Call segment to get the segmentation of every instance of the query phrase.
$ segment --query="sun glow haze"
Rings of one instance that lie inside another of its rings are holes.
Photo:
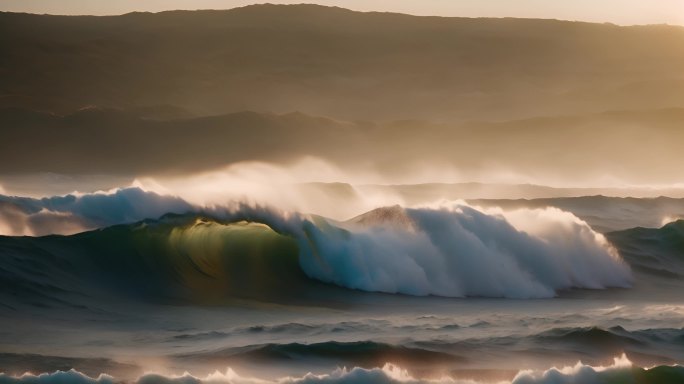
[[[651,24],[684,24],[684,0],[663,0],[655,1],[633,0],[604,0],[600,1],[584,0],[567,1],[521,0],[514,1],[504,0],[429,0],[425,1],[403,0],[337,0],[285,1],[274,0],[267,3],[287,4],[312,3],[329,6],[335,6],[362,11],[397,12],[425,16],[490,17],[541,18],[598,22],[609,22],[622,25]],[[76,0],[55,1],[14,0],[1,0],[0,10],[33,13],[114,15],[136,11],[155,12],[180,9],[192,10],[201,9],[226,9],[254,4],[259,2],[244,0],[151,0],[144,1],[130,0],[104,1]]]

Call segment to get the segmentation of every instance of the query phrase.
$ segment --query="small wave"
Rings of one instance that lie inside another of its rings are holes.
[[[100,372],[116,372],[128,379],[140,376],[144,371],[137,365],[115,361],[109,358],[95,357],[76,357],[54,356],[25,353],[8,353],[0,352],[0,372],[6,372],[0,374],[0,383],[62,383],[69,384],[75,382],[77,383],[87,379],[85,375],[90,375],[94,377],[99,377],[103,380],[111,377],[107,375],[100,375]],[[51,375],[40,375],[41,379],[31,379],[29,374],[21,376],[25,372],[36,372],[36,369],[41,369],[37,372],[57,372]],[[78,370],[79,373],[73,371],[69,373],[71,369]]]
[[[600,366],[596,367],[585,365],[579,362],[573,367],[553,368],[543,372],[525,371],[520,372],[513,380],[512,384],[556,384],[591,383],[620,384],[624,383],[647,384],[660,384],[684,382],[684,367],[678,366],[658,366],[647,369],[634,366],[623,354],[620,358],[615,358],[613,364],[606,367]]]
[[[379,331],[380,329],[392,327],[391,323],[387,321],[341,321],[343,322],[331,323],[308,324],[298,323],[289,323],[269,325],[257,325],[238,330],[243,332],[254,333],[287,334],[324,334],[341,332],[346,331],[355,331],[368,332]]]
[[[199,360],[203,362],[232,360],[269,362],[286,361],[290,362],[299,361],[305,362],[327,360],[345,364],[365,366],[373,366],[389,362],[403,364],[432,364],[462,362],[465,358],[451,354],[415,347],[389,344],[371,341],[362,341],[346,342],[331,341],[307,344],[297,343],[253,345],[207,352],[196,353],[176,356],[180,361]]]
[[[178,376],[149,373],[140,377],[134,383],[139,384],[270,384],[345,384],[368,383],[391,384],[442,384],[494,384],[492,382],[463,379],[446,375],[437,378],[427,379],[416,377],[407,370],[395,364],[387,363],[381,367],[369,368],[355,367],[350,369],[339,368],[328,374],[315,374],[311,373],[298,377],[284,377],[274,380],[269,380],[241,375],[229,368],[223,372],[217,371],[204,377],[197,377],[187,373]],[[634,365],[623,355],[614,360],[613,364],[606,366],[590,366],[579,362],[575,365],[561,368],[552,368],[544,371],[522,370],[511,380],[495,382],[498,384],[572,384],[581,383],[622,384],[626,383],[643,384],[670,384],[684,382],[684,366],[658,366],[650,368],[641,368]],[[110,384],[118,381],[113,377],[103,374],[97,377],[91,377],[74,370],[35,375],[29,373],[18,376],[0,374],[0,384],[55,384],[59,383],[82,384]]]
[[[680,279],[684,274],[684,220],[678,220],[667,224],[660,228],[645,228],[639,227],[607,234],[608,239],[616,245],[627,261],[637,270],[661,277]]]
[[[543,342],[566,342],[577,343],[589,346],[593,348],[600,348],[623,347],[631,345],[636,346],[640,346],[646,343],[620,326],[616,326],[609,329],[603,329],[598,327],[576,328],[556,328],[540,333],[534,337]]]
[[[529,334],[513,334],[487,336],[481,335],[474,336],[464,335],[453,337],[436,336],[432,338],[413,341],[410,345],[420,348],[454,354],[465,355],[471,354],[476,355],[489,353],[495,350],[517,351],[515,355],[537,357],[541,354],[546,357],[565,358],[584,358],[594,362],[599,361],[606,356],[627,353],[636,358],[639,364],[668,363],[681,361],[684,354],[682,347],[684,339],[684,329],[666,328],[635,330],[629,331],[619,326],[615,326],[606,329],[597,327],[555,328]]]

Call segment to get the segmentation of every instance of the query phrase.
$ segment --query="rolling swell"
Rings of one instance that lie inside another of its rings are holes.
[[[635,330],[629,331],[619,326],[615,326],[606,329],[597,327],[577,328],[559,328],[546,331],[532,337],[532,342],[540,347],[553,346],[555,351],[578,351],[585,357],[597,357],[625,353],[637,359],[638,363],[649,364],[668,362],[679,362],[684,356],[682,348],[684,339],[684,329],[668,328]]]
[[[527,335],[488,336],[482,335],[474,338],[449,331],[440,330],[425,338],[417,340],[405,339],[399,344],[384,343],[361,338],[356,341],[327,341],[304,344],[295,342],[281,344],[267,343],[213,350],[173,356],[182,361],[186,360],[221,363],[225,361],[257,361],[270,364],[276,364],[285,362],[306,364],[318,360],[329,360],[339,364],[369,367],[380,365],[386,362],[397,363],[407,367],[446,363],[462,363],[467,361],[469,356],[482,356],[494,351],[509,351],[518,356],[534,356],[543,351],[545,357],[572,358],[599,362],[606,357],[626,353],[635,358],[638,363],[649,365],[657,363],[680,361],[684,354],[681,350],[684,329],[646,329],[629,331],[619,326],[609,328],[591,327],[554,328]],[[216,338],[226,335],[210,335]]]
[[[42,303],[47,296],[57,301],[81,291],[96,296],[100,293],[210,301],[234,297],[238,298],[278,300],[325,294],[325,290],[313,289],[317,281],[362,291],[458,297],[475,296],[522,298],[553,297],[558,289],[628,287],[631,283],[630,270],[603,237],[574,216],[556,209],[521,211],[505,215],[488,214],[462,204],[439,208],[405,209],[397,206],[378,209],[346,222],[336,222],[319,216],[279,213],[266,209],[242,206],[235,209],[217,209],[208,214],[167,215],[158,220],[148,220],[130,225],[119,225],[71,236],[19,237],[1,237],[0,241],[4,262],[0,270],[0,281],[8,293],[18,298],[31,297]]]
[[[188,355],[174,356],[181,360],[190,360],[197,359],[203,362],[212,361],[220,362],[242,360],[253,362],[258,361],[273,363],[280,362],[292,362],[299,361],[309,363],[313,360],[329,360],[337,364],[355,365],[369,367],[380,365],[389,362],[403,364],[434,364],[464,361],[464,358],[452,354],[415,347],[389,344],[371,341],[361,341],[347,342],[330,341],[310,344],[297,343],[252,345],[248,346]]]
[[[296,229],[291,234],[298,242],[301,267],[308,277],[352,289],[423,296],[469,297],[546,298],[555,296],[557,290],[573,288],[601,289],[608,287],[631,287],[631,271],[602,235],[595,232],[585,223],[571,214],[556,209],[524,210],[502,214],[488,214],[466,205],[453,204],[436,208],[407,209],[399,206],[380,208],[343,223],[335,223],[320,217],[301,221],[302,233]]]
[[[677,220],[658,228],[647,228],[639,227],[621,231],[612,232],[607,234],[608,239],[614,243],[619,248],[620,252],[635,269],[662,277],[667,277],[679,279],[684,275],[684,220]]]
[[[558,343],[575,344],[585,346],[590,350],[603,349],[623,349],[630,346],[639,347],[644,345],[648,342],[627,331],[621,327],[617,326],[609,329],[603,329],[598,327],[580,328],[555,328],[534,337],[536,341],[542,343]]]

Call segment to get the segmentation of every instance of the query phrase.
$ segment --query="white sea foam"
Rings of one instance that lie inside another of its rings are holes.
[[[268,380],[243,376],[229,368],[224,372],[217,371],[204,377],[197,377],[190,374],[176,375],[147,374],[137,379],[136,384],[350,384],[363,383],[386,384],[544,384],[620,384],[637,382],[637,376],[648,377],[649,370],[634,367],[625,355],[614,359],[614,364],[607,366],[590,366],[579,362],[575,365],[561,368],[553,368],[543,371],[522,370],[510,381],[489,382],[455,378],[448,376],[432,379],[422,379],[414,377],[406,370],[394,364],[386,364],[382,367],[368,369],[357,367],[351,369],[341,368],[326,374],[315,374],[309,373],[300,377],[285,377],[274,380]],[[112,376],[102,374],[96,379],[74,370],[65,372],[59,371],[53,373],[36,375],[28,373],[20,376],[11,376],[0,373],[0,384],[107,384],[118,382]],[[684,377],[684,367],[673,366],[670,373],[675,379]]]
[[[406,216],[414,223],[413,228],[404,228],[400,225],[375,224],[363,227],[304,221],[302,228],[305,235],[294,233],[300,244],[300,263],[306,274],[315,279],[354,289],[414,295],[434,295],[456,297],[475,296],[519,298],[542,298],[554,296],[559,289],[582,288],[630,287],[632,279],[630,269],[605,239],[576,217],[555,209],[517,211],[511,221],[504,215],[488,214],[467,205],[457,205],[449,208],[405,209]]]

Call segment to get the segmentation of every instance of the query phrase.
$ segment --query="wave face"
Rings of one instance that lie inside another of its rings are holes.
[[[308,280],[298,267],[296,243],[290,238],[278,235],[265,225],[240,221],[223,224],[192,215],[166,215],[160,220],[148,220],[132,225],[120,225],[70,236],[22,237],[0,237],[0,252],[6,256],[0,271],[0,283],[13,289],[4,292],[28,300],[72,302],[72,297],[82,292],[99,292],[103,294],[133,297],[208,300],[227,297],[265,298],[284,289],[290,293]],[[51,271],[45,275],[39,271]]]
[[[337,222],[318,216],[279,213],[272,210],[245,206],[215,209],[202,215],[168,215],[159,220],[149,220],[131,225],[121,225],[66,237],[52,236],[37,238],[1,238],[0,249],[8,256],[0,271],[0,280],[20,297],[44,298],[62,292],[78,292],[82,284],[112,292],[139,295],[211,299],[224,297],[277,298],[308,295],[314,280],[356,290],[423,296],[537,298],[553,297],[560,289],[583,288],[630,287],[631,271],[603,237],[573,215],[554,209],[517,211],[505,214],[488,214],[468,206],[456,204],[437,208],[405,209],[398,206],[378,209],[346,222]],[[47,276],[36,274],[37,270],[53,271]],[[27,270],[26,265],[41,266]]]
[[[134,382],[138,384],[201,384],[205,383],[224,384],[288,383],[309,384],[319,383],[324,384],[350,384],[363,383],[398,384],[403,383],[418,384],[422,383],[477,384],[495,383],[502,384],[621,384],[629,383],[638,384],[670,384],[684,382],[684,366],[658,366],[647,369],[635,366],[624,356],[615,359],[612,365],[595,367],[578,362],[575,366],[551,369],[544,371],[522,370],[511,380],[484,381],[454,378],[446,375],[437,379],[422,379],[414,377],[411,373],[397,365],[388,363],[381,367],[371,368],[355,367],[351,369],[341,368],[326,374],[314,374],[310,373],[300,377],[285,377],[274,380],[267,380],[251,377],[242,376],[229,368],[224,372],[217,371],[205,377],[195,377],[188,373],[178,376],[156,374],[152,373],[143,375]],[[82,384],[106,384],[118,382],[114,377],[103,374],[96,378],[91,377],[74,370],[37,375],[27,373],[20,376],[11,376],[0,373],[0,384],[55,384],[59,383]]]

